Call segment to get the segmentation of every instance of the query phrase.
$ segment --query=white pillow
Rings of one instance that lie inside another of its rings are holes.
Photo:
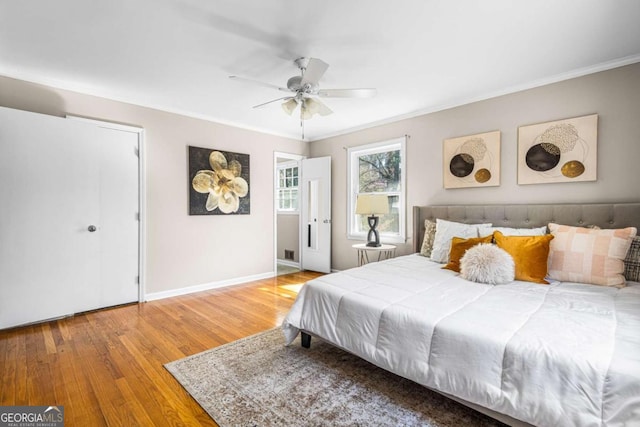
[[[535,228],[521,228],[499,227],[495,227],[487,226],[487,228],[483,225],[479,227],[479,237],[485,237],[489,235],[492,235],[494,231],[499,231],[505,236],[539,236],[547,234],[547,225],[541,227]]]
[[[433,261],[441,263],[447,263],[449,259],[449,254],[451,246],[451,241],[453,237],[468,238],[475,237],[479,237],[478,230],[480,226],[490,227],[493,224],[466,224],[438,219],[436,219],[436,232],[430,259]]]

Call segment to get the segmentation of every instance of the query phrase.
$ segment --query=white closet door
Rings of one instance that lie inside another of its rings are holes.
[[[104,206],[115,207],[121,202],[107,195],[116,192],[111,185],[120,186],[118,193],[128,193],[111,166],[104,168],[105,160],[109,165],[116,160],[103,151],[114,144],[114,131],[55,117],[8,109],[0,107],[0,329],[48,319],[108,305],[137,300],[137,217],[137,201],[129,214],[135,225],[135,249],[130,249],[126,241],[111,243],[105,232],[113,227],[105,217]],[[134,292],[115,302],[105,295],[112,295],[112,284],[103,283],[103,277],[109,277],[111,270],[117,267],[104,261],[107,248],[112,252],[114,245],[122,253],[134,252],[135,272],[126,272]],[[95,232],[88,231],[91,224],[97,228]],[[137,176],[133,186],[137,187]]]
[[[139,251],[138,244],[139,223],[138,218],[139,209],[138,162],[137,152],[138,148],[138,133],[107,129],[100,129],[106,139],[100,139],[91,159],[96,168],[94,172],[97,182],[97,193],[98,215],[91,224],[96,227],[96,231],[89,233],[90,248],[96,252],[91,254],[97,258],[87,265],[97,265],[96,276],[91,282],[91,286],[81,286],[75,293],[83,296],[83,305],[76,308],[76,312],[111,306],[131,302],[138,300]],[[90,127],[96,125],[82,124]]]

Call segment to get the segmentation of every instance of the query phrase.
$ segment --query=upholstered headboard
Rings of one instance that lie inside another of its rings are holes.
[[[640,230],[640,202],[638,203],[576,204],[540,204],[518,205],[452,205],[430,206],[414,206],[413,211],[413,246],[415,252],[420,252],[424,235],[424,219],[435,220],[436,218],[465,223],[491,223],[497,227],[531,228],[546,225],[550,222],[575,226],[586,226],[593,225],[603,228],[619,228],[633,226]]]

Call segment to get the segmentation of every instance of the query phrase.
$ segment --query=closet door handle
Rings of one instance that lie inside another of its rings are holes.
[[[89,225],[87,229],[88,229],[89,232],[95,232],[97,229],[95,225]]]

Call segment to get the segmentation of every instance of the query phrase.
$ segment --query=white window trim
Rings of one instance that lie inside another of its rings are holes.
[[[276,211],[278,215],[287,214],[291,215],[295,214],[298,215],[300,211],[299,200],[298,201],[298,207],[295,209],[279,209],[279,190],[284,189],[296,189],[298,192],[298,199],[300,196],[300,167],[298,161],[292,160],[293,161],[278,163],[276,167],[276,184],[275,188],[276,200],[275,199],[276,207]],[[288,169],[298,167],[298,186],[294,187],[279,187],[279,171],[283,169]]]
[[[278,210],[277,213],[277,215],[296,215],[296,216],[300,215],[300,211],[298,210]]]
[[[347,239],[352,240],[366,240],[367,232],[355,232],[356,222],[355,207],[357,195],[354,184],[358,178],[358,166],[354,163],[359,155],[370,154],[383,151],[389,151],[399,146],[401,153],[401,159],[400,164],[401,172],[401,178],[399,196],[399,204],[400,208],[399,217],[399,233],[388,233],[380,232],[380,239],[386,243],[406,243],[406,178],[407,172],[406,165],[406,137],[403,137],[347,148],[347,230]]]

